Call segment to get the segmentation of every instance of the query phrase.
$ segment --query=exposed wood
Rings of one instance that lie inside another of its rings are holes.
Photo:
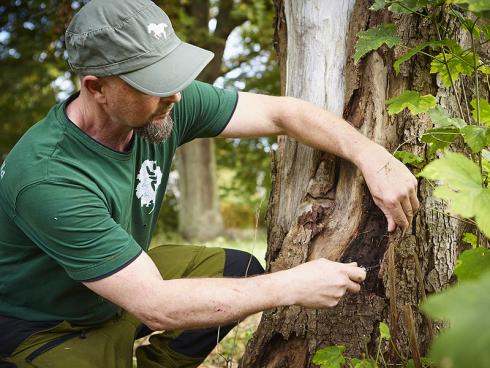
[[[401,320],[404,305],[418,305],[425,294],[445,287],[451,279],[459,245],[459,238],[464,228],[460,223],[433,210],[445,211],[443,205],[430,196],[431,188],[424,184],[419,187],[420,210],[414,219],[412,226],[403,238],[398,234],[388,234],[386,221],[380,210],[374,205],[360,172],[352,164],[304,146],[287,137],[281,137],[273,164],[273,184],[268,215],[268,241],[267,262],[269,272],[289,268],[311,259],[322,257],[345,262],[354,261],[371,268],[361,293],[345,297],[337,307],[326,310],[310,310],[297,307],[279,308],[264,313],[258,330],[249,344],[243,360],[246,367],[312,367],[311,358],[317,349],[332,345],[345,345],[347,355],[359,357],[367,349],[372,354],[377,346],[379,321],[387,321],[394,326],[401,355],[410,356],[409,332]],[[427,21],[416,16],[400,15],[392,19],[387,11],[370,12],[370,1],[275,0],[277,12],[284,10],[286,26],[276,20],[276,38],[280,54],[287,50],[287,58],[285,82],[285,94],[302,98],[342,115],[368,137],[392,151],[398,146],[424,157],[426,148],[415,139],[431,124],[426,116],[413,117],[407,113],[388,117],[384,101],[407,89],[434,94],[444,106],[456,106],[446,90],[440,87],[429,72],[430,59],[417,57],[402,65],[400,75],[395,77],[391,64],[407,50],[400,47],[390,50],[384,47],[366,56],[358,65],[354,65],[352,57],[357,33],[389,21],[396,24],[404,43],[414,45],[434,37],[434,31]],[[425,353],[428,345],[430,327],[420,312],[414,308],[413,319],[421,354]],[[308,358],[285,365],[294,350],[298,356]],[[418,256],[418,266],[414,261],[413,254]]]

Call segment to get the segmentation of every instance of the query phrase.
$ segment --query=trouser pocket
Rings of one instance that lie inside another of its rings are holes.
[[[49,341],[32,352],[25,358],[26,362],[34,366],[35,366],[34,361],[36,358],[67,341],[77,337],[84,339],[86,334],[86,330],[80,330],[82,331],[77,331],[62,335],[50,341]]]

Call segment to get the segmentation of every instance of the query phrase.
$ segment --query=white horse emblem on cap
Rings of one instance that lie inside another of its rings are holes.
[[[148,33],[153,35],[156,39],[160,39],[163,36],[166,40],[167,36],[165,29],[168,25],[164,23],[154,24],[156,23],[150,23],[147,27],[147,29]]]

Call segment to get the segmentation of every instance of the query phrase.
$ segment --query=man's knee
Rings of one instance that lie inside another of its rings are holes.
[[[249,253],[244,251],[232,249],[225,249],[225,264],[223,274],[224,277],[242,277],[247,276],[258,275],[264,273],[264,269],[256,257]]]

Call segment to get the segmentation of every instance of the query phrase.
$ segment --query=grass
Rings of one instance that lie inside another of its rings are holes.
[[[258,313],[247,318],[235,327],[216,347],[203,363],[200,368],[238,368],[240,359],[244,352],[247,343],[252,336],[260,321],[261,313]],[[227,231],[228,236],[221,236],[213,240],[202,243],[207,246],[215,246],[246,251],[254,255],[261,263],[265,268],[265,256],[267,245],[265,232],[261,230],[250,229],[245,230]],[[155,236],[150,247],[167,243],[188,243],[177,235],[160,234]],[[137,346],[148,343],[148,338],[144,338],[136,341],[134,346]],[[133,366],[136,367],[136,362]]]

